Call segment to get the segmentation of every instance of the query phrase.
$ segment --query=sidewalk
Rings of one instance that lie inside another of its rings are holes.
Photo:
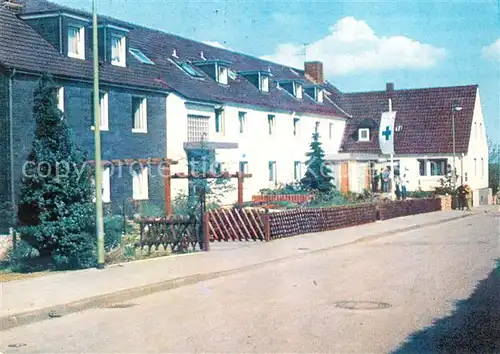
[[[240,242],[212,243],[210,252],[202,252],[133,262],[109,266],[103,270],[91,269],[71,272],[57,273],[39,278],[9,282],[2,284],[0,299],[0,330],[6,329],[40,320],[107,304],[127,301],[137,297],[235,273],[265,264],[293,257],[303,257],[308,253],[337,247],[351,243],[365,241],[383,236],[437,224],[476,214],[483,211],[475,210],[471,212],[463,212],[449,211],[415,215],[332,231],[297,236],[269,242]]]

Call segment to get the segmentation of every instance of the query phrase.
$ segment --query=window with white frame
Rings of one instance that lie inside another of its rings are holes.
[[[147,133],[147,99],[144,97],[132,96],[132,131],[138,133]]]
[[[102,170],[102,201],[105,203],[109,203],[111,200],[111,177],[110,173],[111,169],[110,167],[104,167]]]
[[[132,182],[133,194],[133,200],[146,200],[149,198],[148,187],[148,167],[142,167],[140,168],[134,168],[132,174],[133,184]]]
[[[218,66],[217,69],[217,81],[222,84],[228,84],[228,68],[224,66]]]
[[[293,123],[293,134],[294,136],[298,136],[300,133],[300,119],[298,118],[294,118]]]
[[[276,162],[274,161],[269,161],[268,165],[269,173],[269,181],[272,182],[276,182]]]
[[[126,35],[114,34],[111,37],[111,64],[113,65],[125,67],[126,65]]]
[[[298,83],[295,83],[295,94],[296,98],[301,99],[303,98],[303,88],[302,84]]]
[[[329,123],[329,140],[333,140],[334,128],[334,123]]]
[[[360,128],[358,131],[358,140],[362,142],[365,142],[370,141],[370,129],[368,128]]]
[[[240,111],[239,113],[238,111],[239,129],[239,133],[241,134],[245,133],[246,117],[246,112],[244,112]]]
[[[193,115],[187,115],[187,142],[195,142],[208,141],[209,137],[209,116]]]
[[[448,168],[447,159],[418,159],[419,167],[419,176],[444,176],[448,173]]]
[[[302,178],[302,163],[299,161],[294,161],[294,180],[298,180]]]
[[[324,99],[324,93],[322,89],[316,89],[316,98],[317,102],[322,103],[323,103]]]
[[[249,173],[248,166],[248,162],[246,161],[240,161],[239,164],[239,172],[244,174],[248,174]]]
[[[68,28],[68,56],[75,58],[81,59],[85,59],[85,29],[83,26],[69,25]]]
[[[274,135],[275,131],[275,116],[273,115],[268,115],[268,127],[269,135]]]
[[[265,75],[261,75],[260,78],[260,85],[261,91],[265,92],[269,92],[269,77]]]
[[[57,98],[58,102],[57,105],[60,111],[63,112],[64,112],[64,87],[60,87],[58,88],[57,89]]]
[[[224,110],[222,109],[216,109],[215,112],[215,129],[216,133],[224,134],[224,118],[225,120]]]
[[[106,131],[109,129],[109,125],[108,112],[109,112],[108,105],[108,93],[106,92],[100,92],[99,96],[100,106],[100,130],[102,130]]]

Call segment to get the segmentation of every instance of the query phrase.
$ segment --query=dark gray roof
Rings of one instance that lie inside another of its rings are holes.
[[[133,57],[128,58],[126,68],[103,64],[100,69],[100,77],[103,82],[152,89],[172,90],[189,99],[214,102],[248,104],[277,110],[294,111],[328,116],[349,117],[334,104],[327,100],[321,105],[305,94],[302,100],[295,98],[283,89],[277,87],[276,82],[289,79],[299,79],[309,83],[303,71],[227,50],[210,46],[174,35],[124,22],[104,16],[99,18],[117,25],[130,26],[129,39],[130,46],[139,49],[157,65],[149,65],[141,63]],[[46,72],[70,78],[92,79],[92,62],[74,59],[62,55],[24,21],[14,14],[4,9],[0,9],[0,64],[8,68],[14,68],[39,72]],[[169,60],[175,48],[181,61],[199,61],[201,50],[207,60],[222,60],[231,62],[231,69],[237,72],[255,70],[270,71],[272,75],[269,93],[263,93],[245,78],[238,75],[235,80],[229,79],[229,85],[219,84],[207,76],[202,79],[191,77]],[[24,0],[25,6],[23,14],[62,10],[90,18],[90,14],[43,0]]]

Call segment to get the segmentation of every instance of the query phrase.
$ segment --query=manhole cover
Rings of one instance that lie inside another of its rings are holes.
[[[130,303],[122,303],[118,304],[114,304],[106,306],[104,307],[108,308],[117,309],[122,309],[129,308],[135,306],[136,306],[136,304]]]
[[[339,308],[354,310],[376,310],[389,308],[391,305],[387,303],[380,302],[364,301],[342,301],[344,302],[339,302],[335,303],[335,306]]]
[[[27,344],[23,343],[17,343],[13,344],[9,344],[8,347],[13,348],[18,348],[27,346]]]

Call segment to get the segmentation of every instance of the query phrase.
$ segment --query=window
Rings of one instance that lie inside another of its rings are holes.
[[[358,140],[363,142],[370,141],[370,130],[367,128],[360,128],[358,131],[358,136],[359,134]]]
[[[178,60],[173,59],[169,59],[182,70],[189,75],[193,77],[199,78],[203,78],[204,77],[202,73],[201,73],[191,65],[187,63],[178,61]]]
[[[109,203],[111,200],[110,176],[110,167],[104,167],[102,170],[102,201],[105,203]]]
[[[303,88],[301,84],[297,83],[295,83],[295,95],[298,99],[302,99],[303,97]]]
[[[130,48],[129,51],[129,53],[142,63],[148,64],[151,65],[155,65],[153,61],[146,56],[143,52],[138,49],[134,48]]]
[[[484,158],[481,158],[481,178],[484,178]]]
[[[224,110],[222,109],[216,109],[215,112],[215,129],[216,133],[220,133],[224,134]]]
[[[223,66],[217,66],[217,81],[222,84],[225,84],[225,86],[228,82],[228,68]]]
[[[445,176],[448,171],[448,165],[446,159],[430,159],[432,160],[418,159],[419,167],[419,172],[420,176]]]
[[[298,118],[294,118],[293,123],[293,132],[294,136],[295,136],[299,135],[300,131],[299,127],[300,119]]]
[[[316,98],[317,102],[322,103],[323,103],[324,95],[323,90],[319,89],[316,89]]]
[[[273,135],[275,131],[275,116],[273,115],[268,115],[268,125],[269,135]]]
[[[133,181],[133,200],[148,200],[148,167],[141,167],[143,168],[134,169],[132,173]]]
[[[58,101],[57,105],[60,111],[63,112],[64,112],[64,87],[61,87],[57,88],[57,93],[56,91]]]
[[[320,123],[321,122],[317,121],[315,123],[315,133],[318,133],[319,131]]]
[[[193,142],[208,141],[209,137],[209,116],[191,115],[187,115],[187,142]]]
[[[138,133],[147,133],[147,102],[146,98],[142,97],[132,97],[132,114],[133,112],[132,120],[133,118],[132,127],[132,131]]]
[[[477,160],[478,159],[474,158],[474,176],[477,176]]]
[[[302,163],[299,161],[294,161],[294,179],[297,180],[301,179],[302,177],[302,173],[301,169]]]
[[[333,140],[334,127],[334,123],[329,123],[329,139],[332,140]]]
[[[249,173],[248,166],[248,162],[246,161],[242,161],[240,162],[239,163],[239,172],[243,174],[247,174]]]
[[[84,41],[85,35],[85,28],[82,26],[74,26],[70,25],[72,26],[68,26],[68,56],[75,58],[81,59],[85,59],[85,45]]]
[[[239,133],[244,133],[244,131],[246,120],[246,112],[240,112],[242,111],[238,112],[239,126]]]
[[[276,182],[276,162],[274,161],[269,161],[269,181],[272,182]]]
[[[420,160],[420,159],[418,160],[419,166],[419,175],[422,176],[426,176],[427,174],[427,167],[426,169],[427,161],[425,160]]]
[[[269,92],[269,77],[265,75],[261,75],[260,77],[261,91],[265,92]]]
[[[100,97],[100,130],[105,130],[106,132],[109,128],[108,113],[108,94],[105,92],[100,92],[99,99]]]
[[[123,35],[111,35],[111,64],[113,65],[125,67],[126,65],[126,37]]]

